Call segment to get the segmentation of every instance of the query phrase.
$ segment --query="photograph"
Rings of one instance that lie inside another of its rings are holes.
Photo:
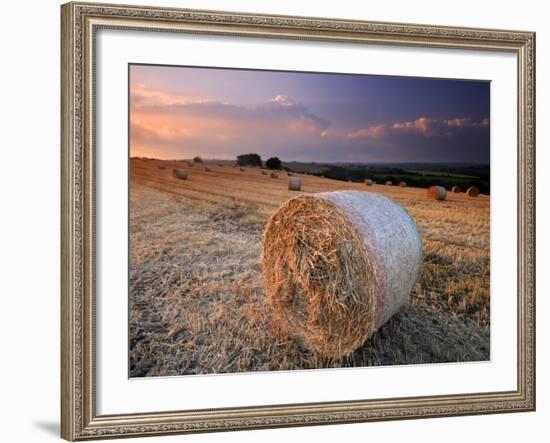
[[[472,18],[468,8],[444,17],[409,17],[393,7],[387,17],[362,9],[316,11],[252,7],[250,11],[131,5],[70,2],[61,6],[60,47],[60,178],[60,436],[69,441],[254,430],[270,435],[272,428],[368,426],[396,429],[422,418],[444,418],[535,411],[537,398],[536,357],[536,33],[541,23],[504,21],[487,8]]]
[[[128,68],[129,187],[128,364],[130,378],[405,365],[445,364],[491,361],[490,220],[491,82],[484,80],[428,78],[334,72],[284,71],[129,63]]]

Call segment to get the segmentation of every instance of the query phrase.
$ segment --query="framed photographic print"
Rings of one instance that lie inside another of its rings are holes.
[[[62,5],[62,438],[73,440],[527,411],[535,409],[535,117],[535,34],[527,32],[82,3]]]

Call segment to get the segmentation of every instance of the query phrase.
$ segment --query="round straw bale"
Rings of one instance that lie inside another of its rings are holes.
[[[275,172],[271,172],[270,177],[276,179],[278,179],[279,178],[279,174]]]
[[[307,348],[319,355],[334,358],[348,355],[356,349],[405,304],[420,272],[422,261],[422,243],[415,224],[405,209],[391,199],[373,193],[357,191],[337,191],[304,195],[288,200],[272,215],[265,228],[263,239],[262,265],[268,302],[281,329],[300,340]]]
[[[289,177],[288,185],[288,189],[294,191],[300,191],[301,189],[301,180],[297,177]]]
[[[173,169],[172,173],[173,177],[180,179],[187,180],[188,176],[188,174],[186,170],[182,169]]]
[[[263,170],[261,171],[262,175],[268,175],[268,172],[265,170]]]
[[[372,186],[374,183],[374,181],[370,179],[365,179],[364,182],[364,184],[368,186]]]
[[[206,171],[204,172],[211,172],[211,169],[210,168],[205,166],[204,170]]]
[[[466,194],[470,197],[477,197],[480,193],[479,189],[478,188],[474,186],[467,189]]]
[[[194,163],[194,161],[192,160],[188,160],[187,163],[188,166],[193,167]]]
[[[223,163],[219,162],[221,163],[218,163],[219,168],[220,167],[223,167]]]
[[[406,187],[407,185],[408,184],[404,181],[400,181],[399,183],[399,187]]]
[[[158,167],[160,169],[164,170],[166,167],[165,163],[163,162],[159,162]]]
[[[291,172],[287,172],[287,175],[290,177],[294,176],[293,175],[293,173]]]
[[[441,186],[431,186],[431,187],[427,189],[427,194],[428,198],[436,200],[445,200],[447,195],[447,193],[445,188]]]
[[[385,182],[385,185],[390,186],[394,185],[393,184],[392,181],[389,180]]]
[[[454,185],[456,186],[453,186],[451,190],[452,190],[453,193],[460,193],[461,191],[461,190],[460,186]]]
[[[241,167],[238,169],[242,172],[246,171],[244,170],[246,169]]]

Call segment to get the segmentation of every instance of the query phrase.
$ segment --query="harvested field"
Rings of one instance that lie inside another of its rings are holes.
[[[445,201],[436,202],[427,198],[425,188],[382,186],[369,187],[368,191],[391,197],[406,208],[417,224],[423,241],[424,261],[422,273],[411,295],[411,303],[385,324],[360,348],[350,356],[339,359],[322,358],[309,352],[295,339],[276,327],[264,293],[261,268],[261,238],[266,221],[282,202],[297,195],[290,191],[286,180],[273,180],[259,172],[242,174],[238,168],[214,168],[208,173],[201,168],[189,168],[187,181],[172,177],[172,169],[186,167],[186,162],[165,161],[166,170],[158,169],[155,163],[132,158],[130,185],[130,281],[129,305],[130,377],[301,369],[489,360],[489,321],[490,317],[489,278],[489,197],[482,195],[471,199],[464,193],[448,193]],[[293,174],[300,179],[303,193],[352,189],[365,192],[365,183],[350,183],[302,174]]]

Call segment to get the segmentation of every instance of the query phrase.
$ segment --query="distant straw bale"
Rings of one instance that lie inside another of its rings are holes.
[[[288,188],[289,190],[296,191],[300,191],[301,189],[301,182],[300,178],[296,177],[289,177]]]
[[[218,163],[219,168],[220,167],[223,167],[223,163],[219,162],[221,163]]]
[[[452,190],[453,193],[460,193],[461,191],[461,190],[460,186],[455,186],[457,185],[453,186],[451,190]]]
[[[163,162],[159,162],[158,167],[159,169],[164,170],[166,167],[165,163]]]
[[[193,160],[189,160],[188,159],[187,164],[189,167],[193,167],[194,166],[194,162]]]
[[[385,182],[385,185],[390,186],[394,185],[393,184],[392,181],[389,180]]]
[[[246,169],[241,167],[238,169],[242,172],[246,171],[244,170]]]
[[[407,185],[408,184],[404,181],[400,181],[399,183],[399,187],[406,187]]]
[[[447,193],[445,188],[441,186],[431,186],[431,187],[427,189],[427,195],[429,199],[439,200],[441,201],[446,199]]]
[[[265,170],[261,170],[261,173],[264,175],[268,175],[268,172]]]
[[[350,354],[364,343],[369,337],[408,302],[410,293],[420,272],[422,263],[422,243],[415,224],[405,209],[391,199],[373,193],[357,191],[339,191],[300,196],[287,201],[275,212],[267,223],[263,238],[262,266],[268,302],[280,327],[299,340],[315,354],[337,359]]]
[[[172,173],[173,177],[180,179],[187,180],[188,176],[188,174],[186,170],[182,169],[173,169]]]
[[[287,172],[287,175],[290,177],[294,176],[293,175],[293,173],[291,172]]]
[[[466,194],[470,197],[477,197],[480,193],[479,189],[478,188],[474,186],[467,189]]]
[[[364,182],[364,184],[368,186],[372,186],[374,183],[374,181],[370,179],[365,179]]]
[[[271,172],[270,177],[274,179],[278,179],[279,178],[279,174],[275,172]]]
[[[210,168],[205,166],[204,170],[206,171],[204,172],[211,172],[211,169]]]

